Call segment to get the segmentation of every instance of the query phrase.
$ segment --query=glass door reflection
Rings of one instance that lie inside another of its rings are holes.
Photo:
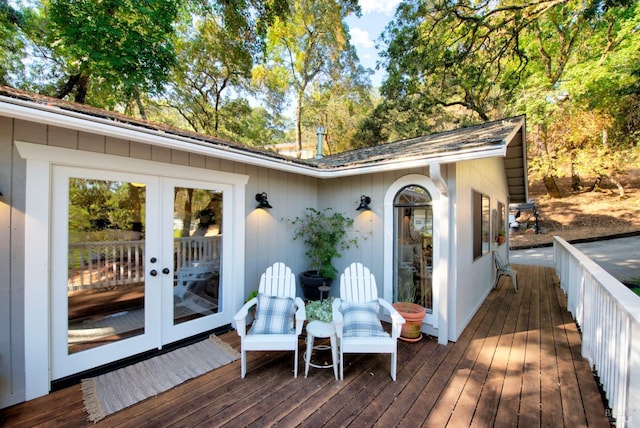
[[[68,267],[67,290],[68,314],[67,346],[69,355],[127,338],[145,334],[145,291],[144,268],[146,188],[144,184],[72,177],[69,181],[68,232]]]
[[[203,189],[176,187],[174,191],[173,230],[174,242],[174,271],[173,306],[173,321],[175,325],[213,314],[218,313],[221,300],[220,289],[223,197],[221,192]]]

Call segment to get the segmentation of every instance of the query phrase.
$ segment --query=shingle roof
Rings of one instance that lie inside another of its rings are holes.
[[[139,119],[93,107],[28,92],[0,85],[0,96],[28,102],[35,108],[45,108],[51,110],[57,110],[62,114],[73,114],[95,118],[119,126],[126,126],[170,136],[175,136],[185,141],[226,151],[230,150],[263,159],[269,159],[284,165],[296,165],[304,169],[328,172],[338,171],[356,174],[381,166],[391,168],[406,168],[411,161],[423,162],[426,166],[429,162],[448,163],[458,161],[466,154],[468,159],[497,155],[501,151],[505,154],[505,166],[511,202],[527,202],[526,147],[524,140],[524,116],[515,117],[425,136],[387,143],[340,153],[318,159],[297,159],[281,155],[272,151],[244,145],[218,138]]]
[[[507,138],[523,123],[523,117],[520,116],[449,131],[414,138],[392,142],[345,152],[309,161],[321,168],[343,167],[402,160],[419,159],[426,158],[464,151],[479,151],[484,149],[493,148],[508,144]]]

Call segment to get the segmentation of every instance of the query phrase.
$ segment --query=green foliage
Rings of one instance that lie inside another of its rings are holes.
[[[341,213],[333,212],[331,208],[320,210],[308,207],[303,216],[288,220],[294,228],[294,239],[302,239],[307,248],[306,254],[310,260],[310,269],[316,270],[325,278],[332,279],[336,278],[337,270],[332,264],[332,260],[337,257],[341,257],[340,251],[348,249],[352,246],[357,246],[358,241],[349,234],[355,220]]]
[[[333,297],[326,298],[328,299],[312,301],[306,304],[305,309],[307,320],[308,321],[318,320],[327,323],[331,323],[333,319],[332,316],[332,306],[334,299]]]
[[[359,13],[358,1],[348,0],[315,0],[311,1],[293,0],[291,13],[286,19],[276,18],[269,29],[265,62],[254,74],[255,81],[267,92],[267,98],[272,102],[284,101],[284,94],[291,93],[295,98],[295,138],[299,152],[301,151],[303,124],[303,112],[306,107],[305,97],[315,81],[328,85],[344,76],[352,76],[356,62],[355,51],[351,47],[344,18],[351,13]]]
[[[132,0],[111,0],[98,2],[90,1],[52,0],[44,5],[47,18],[44,39],[52,49],[54,60],[61,64],[64,74],[56,95],[61,98],[75,90],[75,101],[84,102],[90,89],[89,79],[96,85],[105,87],[120,93],[124,99],[129,99],[141,91],[161,91],[175,60],[173,41],[174,33],[173,24],[178,14],[178,2],[174,0],[160,0],[152,2],[140,2]]]
[[[204,15],[199,20],[195,28],[191,28],[177,44],[177,65],[174,70],[167,104],[177,110],[189,124],[193,130],[215,136],[220,135],[221,128],[225,126],[225,119],[220,112],[226,101],[223,94],[234,88],[238,90],[248,87],[253,61],[249,49],[244,43],[244,39],[231,34],[228,29],[221,25],[218,16]]]

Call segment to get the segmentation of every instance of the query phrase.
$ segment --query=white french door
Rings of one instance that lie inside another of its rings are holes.
[[[232,303],[225,289],[224,273],[232,271],[225,263],[225,250],[228,246],[231,215],[232,186],[199,180],[180,179],[133,173],[54,165],[52,169],[53,198],[51,253],[51,357],[52,379],[58,379],[128,357],[229,323],[232,317]]]

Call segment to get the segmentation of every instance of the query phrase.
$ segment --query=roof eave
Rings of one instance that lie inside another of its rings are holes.
[[[247,151],[229,146],[216,145],[188,137],[140,127],[132,124],[116,122],[110,119],[97,117],[46,105],[4,96],[0,96],[0,112],[16,119],[69,128],[90,133],[97,133],[107,136],[161,147],[189,152],[292,173],[322,179],[334,178],[421,167],[434,163],[445,164],[474,159],[504,156],[506,149],[505,143],[488,147],[476,147],[472,149],[371,163],[324,168],[294,160],[280,159],[256,152]]]

